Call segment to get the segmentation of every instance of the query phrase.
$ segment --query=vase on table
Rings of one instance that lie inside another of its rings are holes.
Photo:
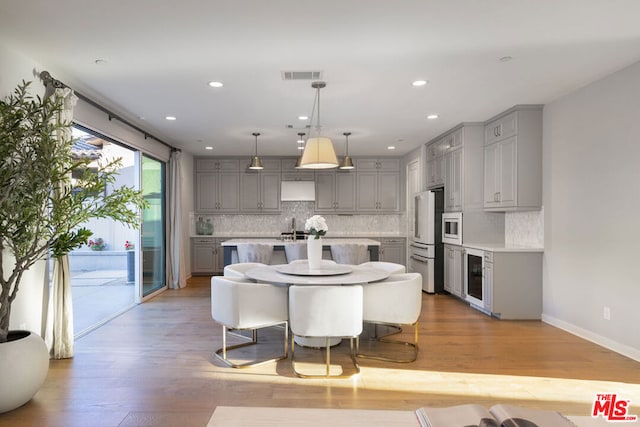
[[[322,255],[323,245],[322,238],[316,238],[310,235],[307,240],[307,251],[308,265],[310,270],[320,269],[322,265]]]

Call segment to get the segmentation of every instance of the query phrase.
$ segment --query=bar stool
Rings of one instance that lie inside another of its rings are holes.
[[[257,243],[237,243],[238,262],[242,263],[257,262],[257,263],[270,264],[273,251],[273,244]]]
[[[306,242],[293,242],[291,243],[286,243],[284,247],[287,262],[290,263],[296,260],[307,259],[307,246]]]
[[[368,247],[366,244],[354,243],[343,243],[339,244],[331,244],[331,251],[332,259],[339,264],[343,264],[358,265],[367,261],[368,261]]]

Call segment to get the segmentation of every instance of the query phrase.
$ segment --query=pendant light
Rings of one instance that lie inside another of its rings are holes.
[[[300,169],[301,167],[302,154],[301,154],[299,155],[298,155],[295,166],[296,169]],[[298,133],[299,139],[298,137],[297,143],[300,144],[304,144],[304,142],[303,138],[305,135],[304,131],[300,133]]]
[[[345,149],[346,147],[346,152],[345,156],[340,164],[339,169],[347,170],[354,169],[354,165],[351,158],[348,153],[348,138],[350,134],[351,136],[351,132],[344,132],[343,134],[346,138],[346,142]]]
[[[264,168],[261,160],[258,156],[257,145],[257,139],[260,134],[261,133],[252,133],[252,134],[255,138],[255,155],[253,156],[249,165],[249,169],[254,170],[261,170]]]
[[[310,169],[323,169],[336,168],[338,163],[332,141],[329,138],[320,136],[320,89],[326,86],[325,82],[318,81],[312,83],[312,87],[317,90],[317,114],[316,137],[308,139],[301,160],[301,168]]]

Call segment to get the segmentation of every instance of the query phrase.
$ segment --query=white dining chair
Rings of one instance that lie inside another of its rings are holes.
[[[256,262],[266,264],[270,264],[273,251],[273,245],[264,243],[238,243],[237,246],[238,261],[241,263]]]
[[[287,287],[261,283],[247,283],[215,275],[211,280],[211,314],[213,319],[222,325],[222,347],[215,352],[215,356],[233,368],[243,368],[256,366],[288,358],[288,298]],[[258,329],[279,325],[284,325],[284,353],[272,358],[242,363],[234,363],[228,357],[228,351],[258,344]],[[250,341],[235,345],[227,346],[227,329],[240,330],[250,330],[252,334]]]
[[[360,339],[357,343],[357,357],[404,363],[416,361],[418,351],[418,319],[421,311],[422,299],[422,276],[418,273],[405,273],[392,275],[384,281],[367,284],[364,288],[363,305],[363,321],[368,324],[389,326],[395,328],[392,333],[377,337],[377,333],[370,339],[368,344],[373,344],[380,343],[396,344],[411,348],[411,354],[408,358],[387,357],[377,353],[366,353],[361,350]],[[391,335],[401,332],[403,325],[414,326],[414,343],[385,338]]]
[[[250,280],[245,274],[245,272],[251,269],[261,267],[265,267],[268,265],[263,263],[251,262],[241,263],[230,264],[224,267],[223,272],[224,277],[233,279],[237,279]]]
[[[358,243],[342,243],[338,244],[332,244],[330,248],[332,259],[339,264],[343,264],[358,265],[367,261],[368,261],[368,247],[366,244]]]
[[[403,265],[395,263],[380,261],[369,261],[363,263],[358,266],[363,267],[369,267],[381,269],[386,271],[390,273],[390,275],[406,273],[406,267]]]
[[[360,369],[355,355],[354,340],[362,331],[363,287],[359,285],[345,286],[316,286],[294,285],[289,287],[289,314],[292,337],[292,356],[291,360],[294,373],[298,376],[304,378],[322,378],[326,377],[339,378],[351,377],[353,374],[344,374],[344,370],[339,374],[330,375],[331,355],[331,349],[330,342],[331,338],[348,338],[350,342],[350,357],[355,368],[354,374],[359,373]],[[295,356],[295,336],[307,338],[325,338],[326,352],[326,360],[325,375],[309,374],[303,374],[296,369]]]

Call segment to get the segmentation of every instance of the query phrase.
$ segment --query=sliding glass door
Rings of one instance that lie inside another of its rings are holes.
[[[165,231],[166,217],[165,177],[167,164],[142,154],[141,159],[141,190],[148,205],[142,212],[141,238],[142,278],[141,298],[143,299],[166,287],[166,236]]]

